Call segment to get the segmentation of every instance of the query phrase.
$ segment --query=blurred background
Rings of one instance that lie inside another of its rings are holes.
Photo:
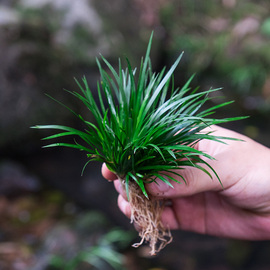
[[[100,173],[101,163],[89,164],[83,176],[81,171],[87,159],[84,153],[69,149],[41,149],[43,143],[40,139],[48,133],[28,128],[37,124],[61,124],[77,127],[76,120],[69,112],[46,96],[48,94],[68,105],[78,112],[85,113],[85,109],[63,90],[78,90],[74,80],[86,76],[94,93],[99,75],[95,60],[101,53],[117,68],[118,57],[128,57],[134,67],[139,65],[141,58],[145,53],[150,34],[154,29],[154,38],[151,56],[154,70],[159,71],[164,65],[169,67],[183,50],[184,56],[175,74],[175,82],[179,87],[195,72],[196,76],[192,84],[204,90],[214,87],[222,87],[220,93],[225,101],[235,100],[234,104],[221,110],[217,117],[228,116],[250,115],[249,119],[225,125],[230,128],[245,134],[270,147],[270,0],[210,0],[206,1],[186,0],[75,0],[0,0],[0,269],[29,270],[85,269],[172,270],[185,270],[270,269],[270,243],[266,242],[235,241],[177,231],[173,233],[175,240],[158,255],[150,259],[147,246],[136,249],[130,247],[133,242],[138,240],[132,225],[119,211],[116,203],[117,195],[112,185],[103,179]]]

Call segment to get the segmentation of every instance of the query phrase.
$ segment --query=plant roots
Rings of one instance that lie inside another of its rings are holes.
[[[135,223],[140,229],[139,236],[141,237],[141,241],[132,245],[137,248],[137,247],[141,246],[144,242],[148,242],[151,249],[150,254],[154,255],[162,249],[168,244],[172,241],[172,236],[170,230],[164,226],[161,220],[161,216],[164,206],[164,202],[153,197],[146,198],[139,187],[134,181],[129,181],[129,201],[131,209],[131,223]],[[126,182],[122,181],[123,188]]]

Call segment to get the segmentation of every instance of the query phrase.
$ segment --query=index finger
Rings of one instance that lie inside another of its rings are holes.
[[[101,171],[104,178],[110,181],[116,180],[118,179],[116,175],[108,169],[105,163],[103,163],[102,166]]]

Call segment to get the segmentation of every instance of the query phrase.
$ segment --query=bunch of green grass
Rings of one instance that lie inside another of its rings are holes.
[[[133,69],[128,59],[126,59],[126,69],[122,68],[121,60],[119,60],[119,70],[115,69],[105,58],[101,56],[105,69],[98,59],[97,63],[102,80],[97,84],[98,102],[96,102],[85,78],[82,79],[82,83],[77,81],[81,93],[67,91],[80,101],[89,109],[96,122],[90,122],[72,110],[68,108],[85,126],[85,130],[78,130],[70,127],[59,125],[46,125],[38,126],[34,128],[59,130],[61,132],[45,138],[43,140],[59,139],[68,136],[76,138],[73,143],[56,142],[44,147],[62,146],[74,148],[85,151],[89,159],[84,166],[94,159],[106,163],[107,167],[119,177],[126,189],[129,200],[133,209],[132,218],[136,223],[140,222],[138,216],[148,216],[146,223],[153,223],[153,219],[160,224],[160,213],[149,217],[149,212],[157,212],[160,207],[160,203],[152,203],[144,184],[160,179],[172,187],[171,181],[180,182],[175,178],[187,181],[175,170],[188,166],[195,167],[211,176],[211,172],[218,176],[212,167],[206,162],[205,158],[211,160],[213,157],[192,147],[201,140],[209,140],[221,142],[226,138],[219,137],[209,132],[202,132],[207,127],[213,125],[241,119],[241,117],[220,119],[209,117],[218,109],[232,102],[227,102],[202,110],[203,105],[212,98],[210,94],[220,89],[212,89],[201,92],[190,88],[192,76],[182,88],[175,88],[172,77],[175,70],[180,61],[182,53],[168,71],[164,68],[160,73],[154,73],[151,66],[150,53],[152,41],[151,35],[145,57],[142,61],[139,70]],[[156,230],[157,236],[141,234],[143,240],[149,241],[153,254],[169,242],[170,234],[164,234],[164,228],[160,225],[150,230]],[[155,247],[158,241],[162,242],[159,248]],[[143,228],[146,224],[138,224]],[[145,205],[150,202],[150,206]]]

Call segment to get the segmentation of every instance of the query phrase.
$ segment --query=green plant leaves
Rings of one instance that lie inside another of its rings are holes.
[[[171,180],[178,183],[186,181],[178,170],[187,166],[191,166],[203,171],[210,177],[212,172],[220,180],[214,170],[204,159],[214,159],[207,153],[197,150],[193,146],[199,141],[205,139],[220,142],[231,138],[218,137],[211,133],[202,132],[205,128],[214,125],[242,119],[246,117],[240,117],[217,119],[208,117],[218,109],[232,102],[225,102],[202,110],[204,104],[213,99],[211,93],[220,90],[215,89],[199,92],[198,89],[192,90],[190,86],[193,75],[181,89],[174,87],[173,74],[181,59],[183,53],[181,53],[175,62],[166,73],[165,67],[160,73],[154,73],[151,66],[150,53],[153,35],[151,35],[145,57],[141,62],[140,70],[132,69],[130,62],[126,59],[126,69],[122,69],[122,64],[120,58],[118,72],[103,56],[97,63],[101,77],[101,81],[97,83],[97,92],[99,98],[95,99],[84,76],[81,83],[76,80],[81,93],[68,91],[68,92],[83,103],[91,113],[94,118],[94,123],[88,121],[60,102],[56,101],[72,112],[85,127],[83,131],[60,125],[49,125],[37,126],[33,128],[59,130],[60,132],[43,139],[52,140],[60,139],[70,136],[77,140],[73,143],[55,142],[44,147],[64,146],[85,151],[89,158],[85,166],[92,160],[98,160],[107,164],[108,168],[118,175],[126,184],[127,195],[129,180],[137,183],[144,195],[149,198],[144,184],[154,181],[158,178],[172,187]],[[107,71],[103,67],[104,63]]]

